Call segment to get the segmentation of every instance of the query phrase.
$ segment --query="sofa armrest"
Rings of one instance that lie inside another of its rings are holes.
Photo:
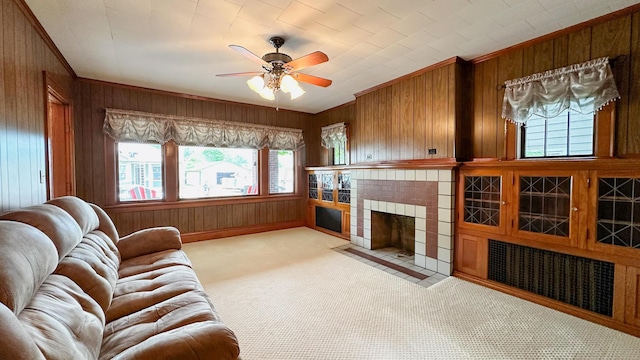
[[[156,228],[143,229],[121,238],[117,243],[117,247],[123,260],[129,259],[135,257],[161,251],[172,249],[181,249],[182,244],[180,236],[179,230],[174,227],[154,227]]]

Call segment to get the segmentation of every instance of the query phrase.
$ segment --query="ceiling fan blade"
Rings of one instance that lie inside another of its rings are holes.
[[[243,72],[239,73],[234,73],[220,74],[216,74],[216,76],[221,77],[243,76],[261,75],[265,73],[263,72]]]
[[[256,55],[247,49],[241,46],[237,45],[229,45],[230,48],[235,51],[266,68],[267,69],[271,69],[271,65],[260,57]]]
[[[284,65],[292,70],[290,71],[295,71],[322,63],[328,61],[329,59],[327,55],[319,51],[314,52],[291,61]]]
[[[312,84],[317,86],[326,87],[330,86],[332,84],[332,80],[327,79],[310,75],[301,73],[295,73],[291,75],[296,79],[296,80]]]

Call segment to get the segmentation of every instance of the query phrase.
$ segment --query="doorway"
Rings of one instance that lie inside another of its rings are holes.
[[[61,89],[55,83],[47,73],[45,73],[46,93],[46,159],[46,171],[47,199],[51,199],[62,196],[69,195],[75,195],[76,191],[75,180],[75,162],[73,125],[71,115],[71,105],[67,97]]]

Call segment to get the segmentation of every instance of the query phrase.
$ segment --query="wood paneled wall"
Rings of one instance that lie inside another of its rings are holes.
[[[636,12],[550,39],[525,47],[513,49],[499,56],[474,64],[473,110],[473,156],[477,158],[505,158],[505,121],[501,116],[504,90],[497,91],[495,87],[507,80],[606,56],[613,58],[619,55],[627,55],[627,60],[614,66],[613,71],[621,98],[616,102],[617,118],[616,154],[622,156],[640,156],[640,127],[638,122],[640,117],[640,13]]]
[[[76,85],[75,98],[75,128],[77,183],[77,193],[79,197],[102,206],[106,204],[105,175],[105,141],[109,141],[102,131],[105,107],[174,115],[263,124],[268,125],[303,129],[306,138],[312,115],[303,113],[264,107],[212,100],[191,98],[155,91],[81,79]],[[304,219],[306,199],[302,195],[300,199],[274,201],[270,200],[260,203],[242,203],[211,206],[197,205],[166,210],[124,211],[113,209],[108,211],[122,235],[145,227],[170,225],[178,227],[183,233],[217,230],[234,227],[265,224]],[[300,154],[305,158],[304,149]]]
[[[73,92],[73,79],[64,66],[50,49],[14,0],[0,0],[0,52],[1,56],[0,63],[0,212],[41,203],[46,201],[46,185],[40,182],[40,172],[45,173],[45,86],[43,71],[47,71],[58,86],[71,96]]]
[[[357,97],[355,121],[351,128],[351,163],[383,162],[387,161],[450,158],[461,157],[456,150],[456,127],[465,124],[462,103],[458,100],[465,80],[463,65],[457,62],[450,62],[439,67],[434,68]],[[436,155],[428,155],[428,149],[436,149]]]

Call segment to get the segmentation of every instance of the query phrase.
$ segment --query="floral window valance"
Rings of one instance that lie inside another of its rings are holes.
[[[609,64],[608,58],[604,57],[586,62],[540,73],[517,79],[506,81],[502,117],[517,124],[523,124],[532,117],[537,116],[547,118],[554,118],[569,109],[584,114],[590,113],[599,110],[610,102],[620,98]]]
[[[343,147],[347,140],[347,127],[345,123],[338,123],[327,126],[321,128],[321,142],[322,146],[328,149],[333,148],[338,148]]]
[[[275,150],[298,150],[304,146],[303,134],[301,129],[284,128],[246,123],[204,119],[113,109],[106,109],[106,114],[103,126],[103,131],[117,142],[128,141],[165,143],[171,140],[180,145],[213,146],[218,147],[237,147],[261,149],[265,147]]]

